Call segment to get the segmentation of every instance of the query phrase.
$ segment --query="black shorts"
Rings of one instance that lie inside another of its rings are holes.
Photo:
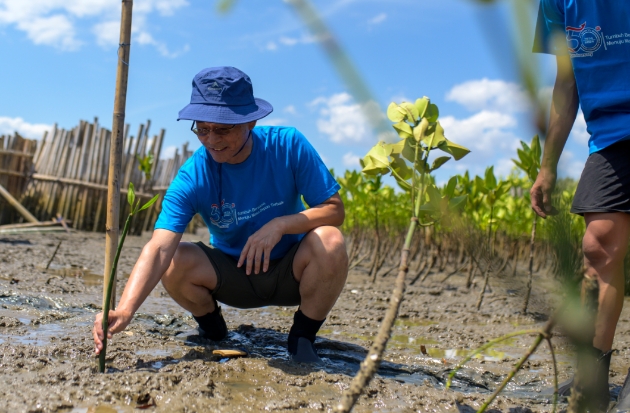
[[[585,213],[610,212],[621,212],[630,213],[630,140],[623,140],[590,155],[587,160],[574,197],[571,212],[581,215]]]
[[[270,306],[298,306],[301,301],[299,290],[299,284],[296,280],[292,271],[294,257],[300,243],[293,246],[282,259],[270,260],[268,271],[255,274],[252,267],[252,273],[248,276],[245,271],[246,264],[239,268],[237,266],[238,260],[200,241],[195,243],[204,251],[211,263],[217,275],[217,286],[211,293],[216,300],[229,306],[243,309]]]

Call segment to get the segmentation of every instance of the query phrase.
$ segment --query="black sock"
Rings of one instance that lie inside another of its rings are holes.
[[[314,343],[317,333],[326,319],[320,321],[314,320],[306,316],[299,309],[294,315],[294,322],[290,330],[288,338],[288,350],[290,354],[295,354],[297,351],[298,338],[303,337]]]
[[[214,311],[203,316],[198,317],[193,315],[193,317],[203,332],[202,337],[215,341],[219,341],[225,338],[227,334],[227,326],[221,312],[221,308],[217,305]]]

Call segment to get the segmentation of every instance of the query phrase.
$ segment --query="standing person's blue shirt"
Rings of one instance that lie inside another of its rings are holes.
[[[570,54],[576,80],[580,102],[590,135],[589,144],[589,153],[596,152],[622,140],[630,139],[630,50],[630,0],[615,0],[615,7],[607,7],[603,1],[583,0],[541,0],[534,51],[559,55]],[[566,42],[554,42],[553,37],[556,33],[566,38]]]
[[[199,212],[211,232],[210,244],[229,255],[239,257],[248,237],[274,218],[294,214],[304,210],[301,195],[308,205],[318,205],[337,193],[340,187],[328,170],[315,150],[302,134],[293,127],[270,127],[255,127],[252,131],[253,148],[249,157],[242,164],[216,163],[204,147],[200,147],[182,167],[166,193],[162,205],[162,210],[154,229],[165,229],[182,234],[193,216]],[[304,234],[284,235],[272,251],[270,259],[282,257]]]

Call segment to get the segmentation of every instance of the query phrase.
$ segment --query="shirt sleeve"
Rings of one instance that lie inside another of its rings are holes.
[[[316,151],[310,143],[299,131],[295,130],[290,155],[291,166],[294,172],[295,179],[298,193],[304,197],[304,201],[310,206],[319,205],[331,197],[339,191],[340,187]]]
[[[165,229],[177,233],[184,233],[186,229],[196,212],[193,187],[193,181],[188,171],[181,169],[169,187],[162,202],[162,209],[153,229]]]
[[[543,53],[557,55],[568,55],[568,49],[564,40],[566,35],[565,30],[564,0],[540,0],[533,50],[536,53]],[[558,41],[556,37],[555,41],[553,36],[558,36],[562,41]]]

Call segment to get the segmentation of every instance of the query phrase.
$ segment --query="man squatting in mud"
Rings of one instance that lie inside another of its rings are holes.
[[[347,255],[343,236],[338,228],[344,221],[344,207],[338,192],[339,186],[314,149],[300,132],[290,127],[255,127],[257,121],[274,110],[268,102],[254,97],[251,80],[246,74],[233,67],[216,67],[203,70],[193,78],[191,103],[180,111],[178,119],[193,120],[191,128],[203,145],[181,168],[165,195],[152,238],[145,246],[133,269],[116,310],[109,313],[109,333],[114,334],[126,328],[134,314],[159,281],[174,300],[194,316],[201,337],[216,341],[224,339],[228,331],[217,301],[236,308],[254,308],[266,306],[299,306],[288,336],[288,351],[292,359],[299,362],[319,362],[313,343],[317,333],[341,292],[347,276]],[[196,212],[200,214],[210,229],[210,244],[180,242],[183,233]],[[96,354],[103,348],[102,313],[96,316],[93,331]],[[304,208],[301,195],[310,208]]]
[[[595,371],[582,371],[595,380],[590,401],[598,411],[606,411],[610,399],[608,379],[614,335],[624,300],[624,261],[630,233],[630,1],[618,1],[602,3],[589,0],[541,0],[534,51],[555,54],[557,61],[557,74],[553,94],[548,133],[544,147],[541,170],[531,190],[532,207],[539,216],[545,218],[552,212],[551,194],[555,185],[558,160],[574,123],[579,104],[581,105],[589,132],[589,155],[577,188],[571,211],[584,217],[586,224],[583,247],[586,276],[597,279],[599,290],[599,303],[592,349]],[[615,408],[620,411],[630,411],[630,379],[627,377]],[[560,387],[560,394],[570,394],[572,380]],[[556,33],[565,42],[555,43],[553,38]]]

